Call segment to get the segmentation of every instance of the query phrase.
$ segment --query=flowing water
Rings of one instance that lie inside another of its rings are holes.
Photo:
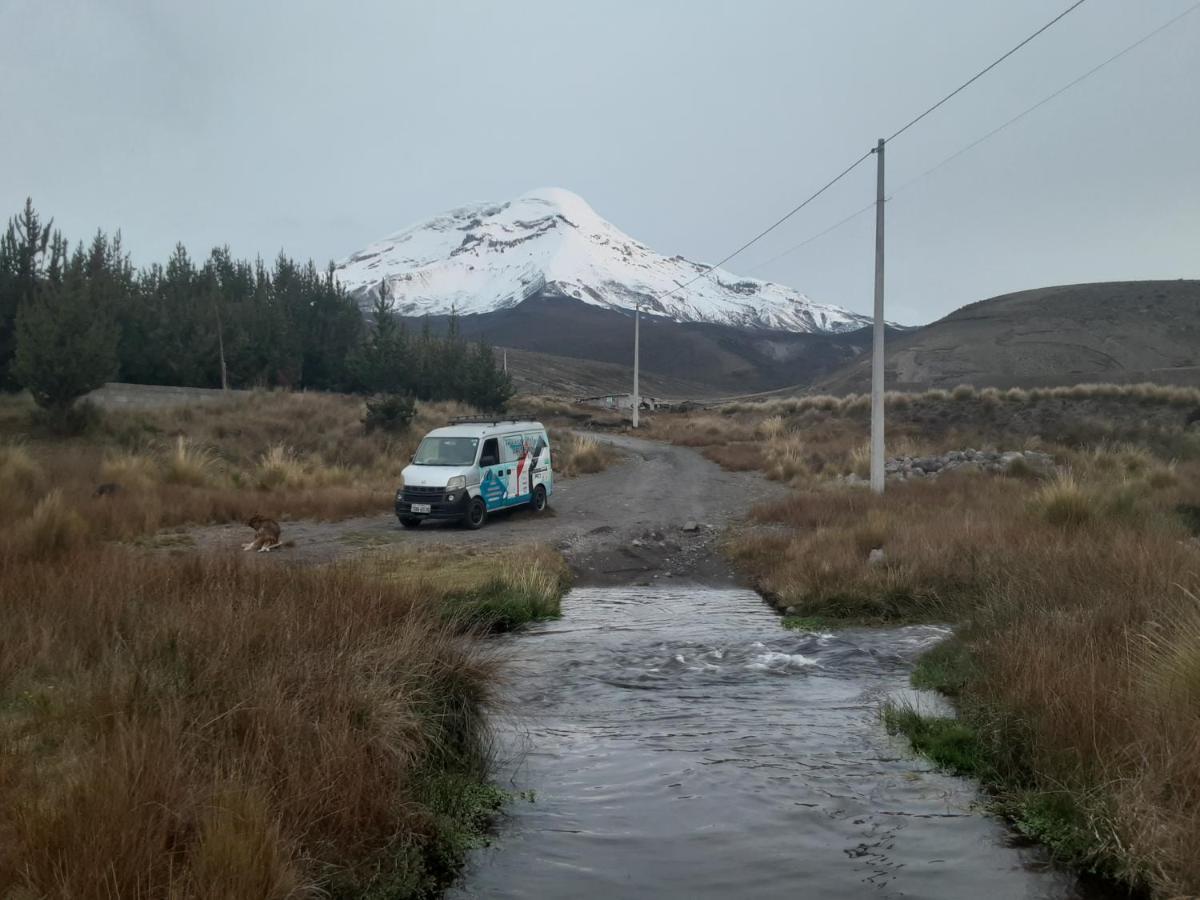
[[[578,589],[565,600],[562,619],[510,638],[509,711],[501,718],[500,782],[527,795],[512,802],[489,849],[478,852],[454,893],[461,898],[775,898],[779,897],[1068,898],[1085,896],[1071,878],[1043,864],[1037,851],[1014,846],[1004,825],[978,810],[973,784],[933,771],[881,728],[879,710],[884,698],[902,696],[929,708],[940,701],[910,692],[907,680],[914,656],[946,635],[943,628],[924,626],[814,634],[788,632],[751,591],[678,587]]]

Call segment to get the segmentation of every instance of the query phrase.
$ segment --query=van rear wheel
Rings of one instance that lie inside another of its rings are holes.
[[[487,516],[487,510],[486,505],[482,497],[474,497],[470,501],[466,512],[463,517],[463,524],[467,529],[476,530],[480,528],[485,524]]]
[[[546,490],[543,485],[537,485],[534,490],[531,501],[531,507],[536,512],[542,512],[547,508],[548,500]]]

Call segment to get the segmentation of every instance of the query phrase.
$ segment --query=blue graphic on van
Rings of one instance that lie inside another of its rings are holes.
[[[486,472],[481,482],[480,489],[482,495],[488,508],[492,509],[505,504],[508,495],[507,486],[502,478],[497,475],[495,469],[489,468]]]

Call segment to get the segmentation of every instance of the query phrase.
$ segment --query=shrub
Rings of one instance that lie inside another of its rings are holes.
[[[757,428],[759,435],[765,439],[769,440],[777,438],[783,435],[787,429],[782,415],[773,415],[765,418],[760,422]]]
[[[550,436],[553,467],[556,475],[564,477],[573,477],[578,475],[598,473],[606,469],[618,456],[616,449],[609,443],[600,441],[593,437],[572,432],[566,433],[558,433],[552,432]]]
[[[17,444],[0,446],[0,504],[7,514],[11,515],[40,493],[45,477],[41,466],[35,462],[27,447]]]
[[[169,483],[195,487],[206,485],[211,481],[216,469],[216,457],[210,449],[193,444],[188,438],[181,434],[177,436],[171,450],[164,459],[164,478]]]
[[[98,426],[102,419],[101,411],[95,404],[85,399],[81,399],[66,405],[51,405],[34,409],[31,414],[31,419],[34,425],[42,428],[54,435],[68,436],[81,435]]]
[[[363,419],[363,424],[367,434],[377,430],[395,434],[405,431],[411,424],[415,416],[415,401],[412,395],[395,393],[377,394],[365,401],[366,410]]]
[[[144,491],[149,489],[160,480],[160,470],[152,458],[140,454],[130,453],[120,453],[105,459],[100,468],[100,481],[116,483],[126,490]]]
[[[1060,477],[1039,489],[1033,498],[1033,505],[1048,523],[1065,527],[1078,527],[1091,521],[1096,513],[1095,504],[1086,491],[1070,475]]]
[[[287,486],[301,486],[305,481],[304,469],[291,448],[282,443],[269,447],[260,460],[257,476],[258,486],[266,491]]]
[[[84,541],[88,533],[88,526],[78,512],[67,505],[60,490],[55,489],[41,499],[35,507],[30,518],[18,527],[14,543],[20,556],[36,559],[45,559],[59,556],[75,548]]]

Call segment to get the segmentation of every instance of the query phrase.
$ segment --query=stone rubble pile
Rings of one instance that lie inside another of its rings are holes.
[[[912,479],[936,478],[941,474],[954,471],[969,472],[1008,473],[1015,467],[1022,466],[1043,477],[1053,475],[1055,471],[1055,462],[1050,454],[1032,450],[1018,451],[1003,451],[966,449],[951,451],[941,455],[918,457],[909,456],[889,458],[884,465],[887,478],[902,481]],[[852,473],[839,479],[845,483],[852,485],[868,483],[866,479]]]

